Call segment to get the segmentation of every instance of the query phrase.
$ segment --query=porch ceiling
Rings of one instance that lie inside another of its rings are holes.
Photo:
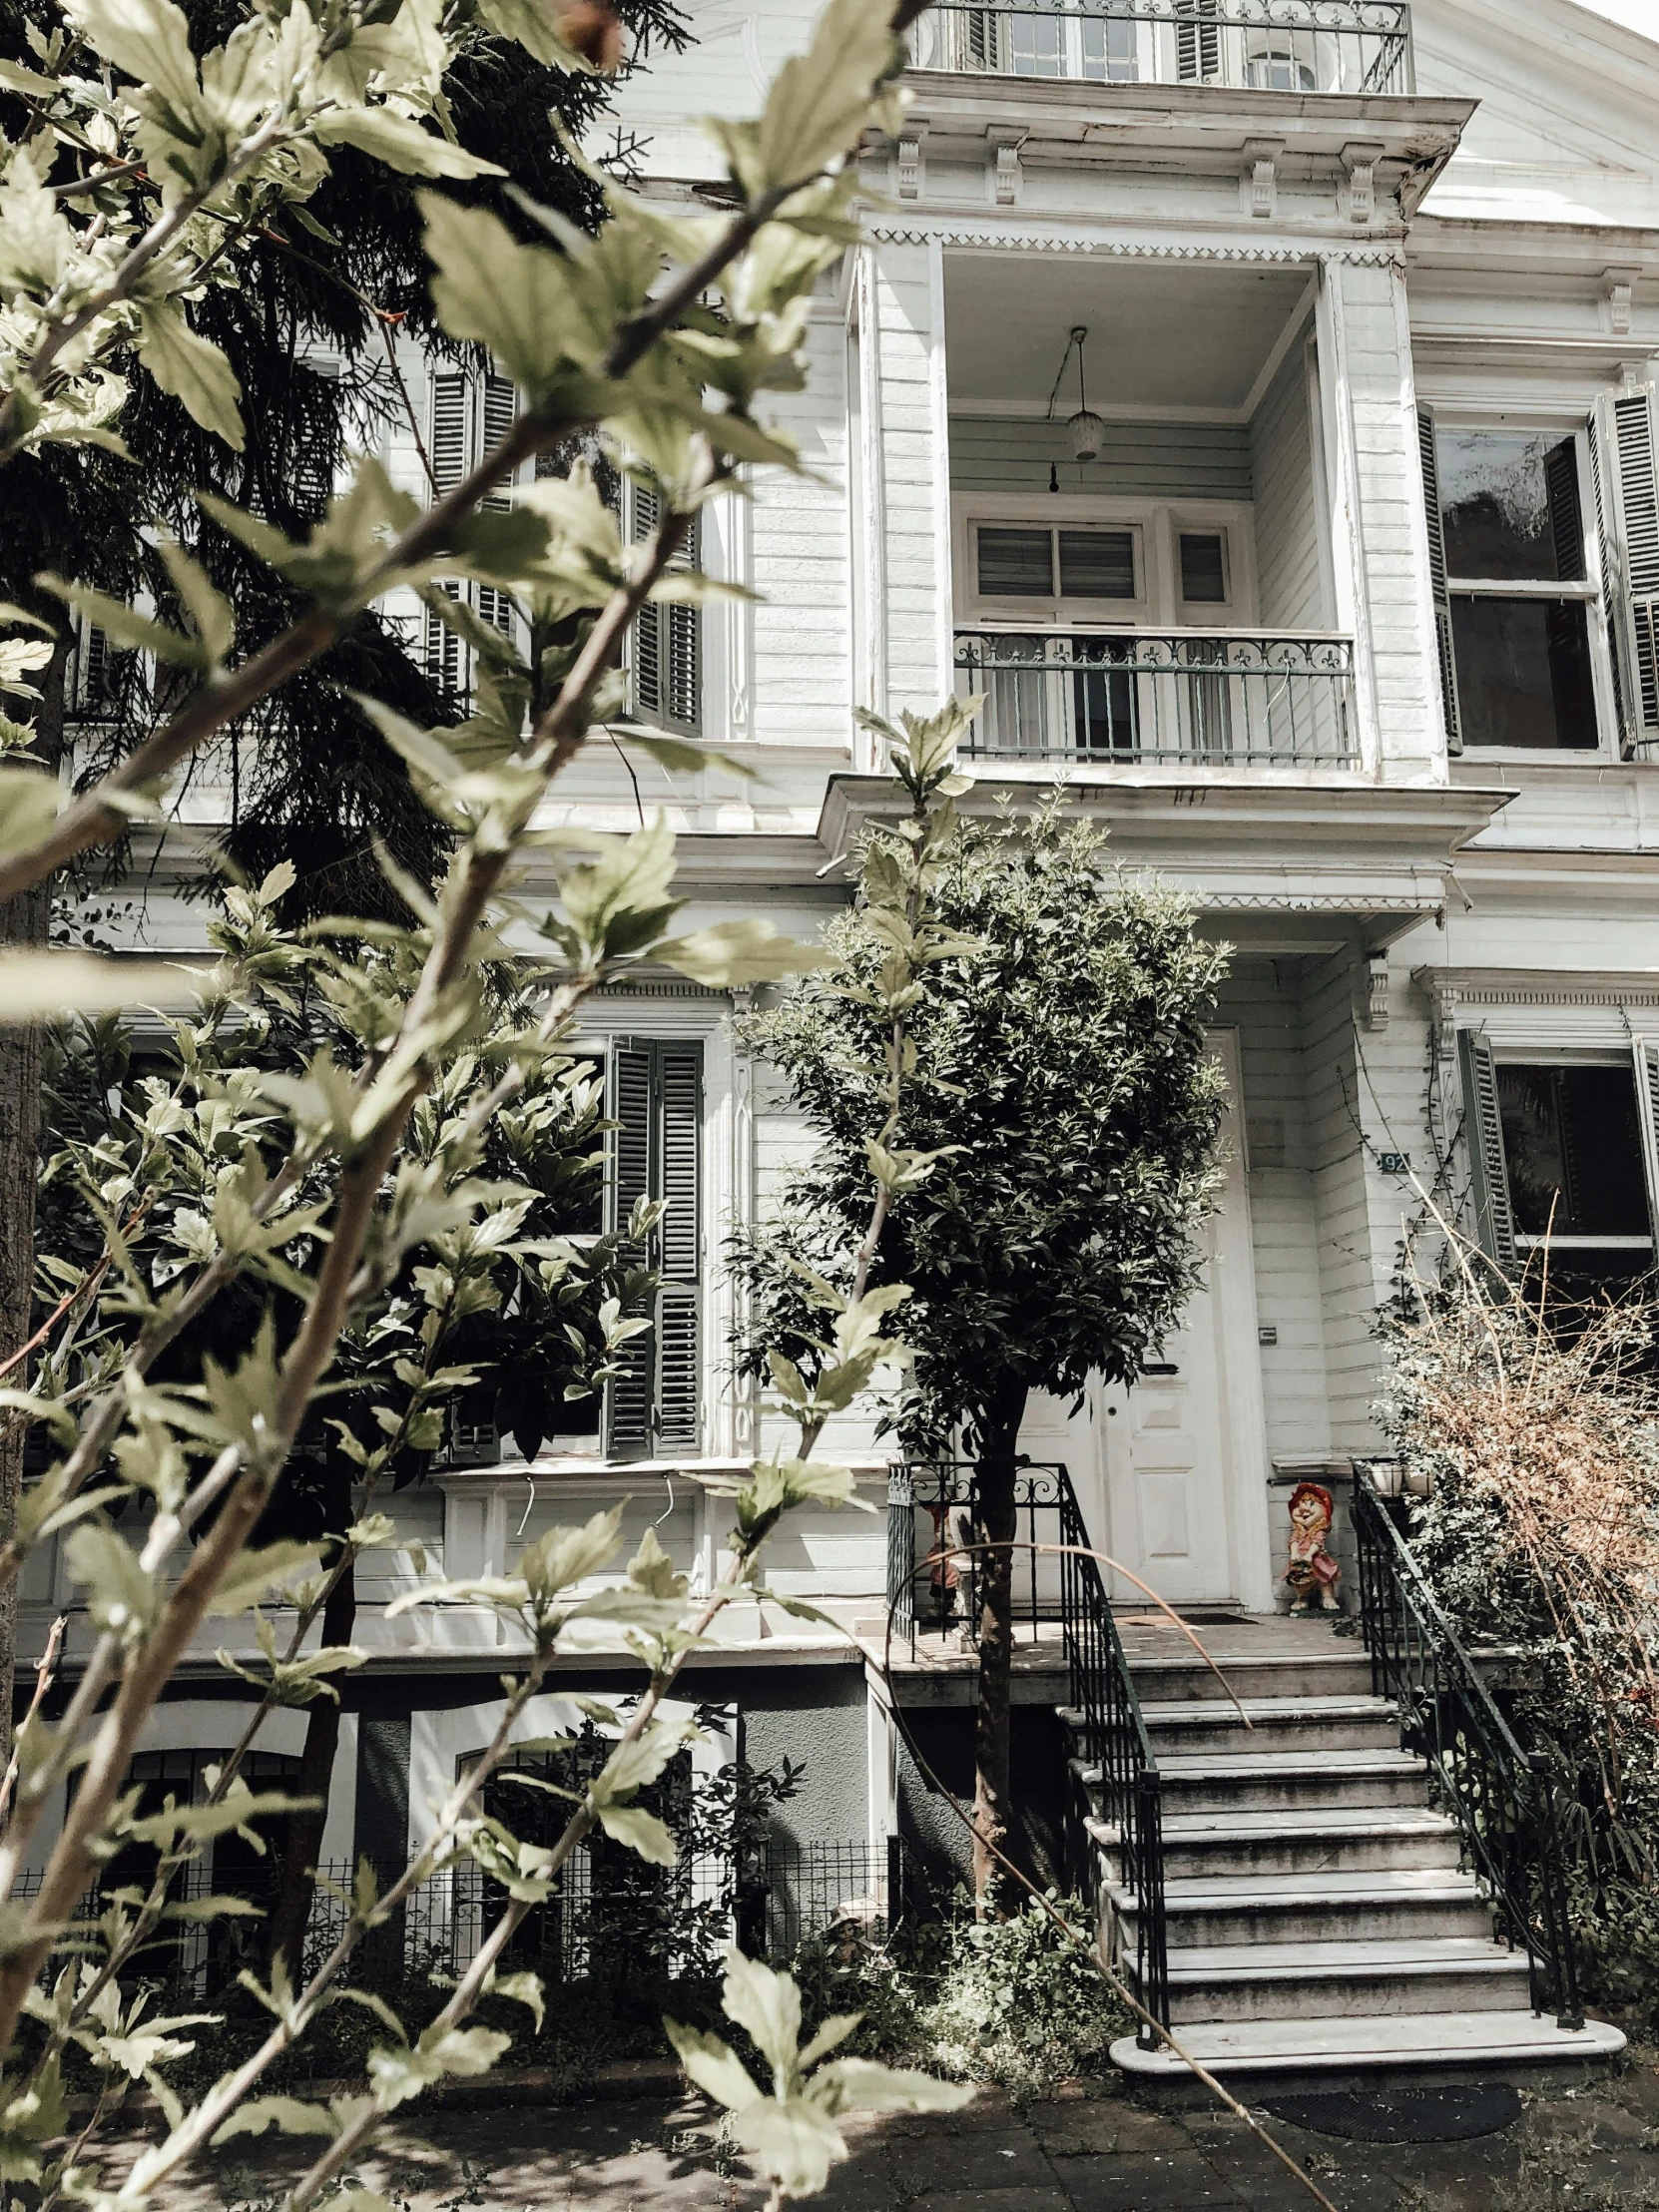
[[[1188,897],[1225,935],[1252,950],[1313,950],[1358,937],[1379,949],[1445,903],[1449,875],[1466,843],[1514,795],[1501,790],[1453,786],[1380,786],[1355,779],[1263,785],[1142,772],[1119,781],[1063,779],[1073,805],[1109,830],[1108,860],[1152,872]],[[818,832],[828,852],[850,850],[864,826],[896,814],[893,785],[877,777],[839,776],[830,780]],[[982,765],[974,773],[974,790],[956,802],[963,814],[995,818],[1004,800],[1031,802],[1049,785]]]
[[[951,251],[944,264],[949,399],[953,411],[1043,411],[1073,325],[1087,325],[1086,384],[1089,405],[1100,413],[1157,411],[1240,415],[1309,285],[1309,272],[1300,269],[1194,268],[1149,262],[1084,260]],[[1077,407],[1075,361],[1055,405],[1061,419]]]

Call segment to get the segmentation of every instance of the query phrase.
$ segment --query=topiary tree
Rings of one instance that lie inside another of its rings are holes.
[[[936,910],[958,943],[921,971],[907,1015],[916,1059],[900,1126],[905,1145],[935,1160],[924,1184],[896,1196],[873,1277],[910,1286],[904,1331],[914,1350],[906,1382],[887,1417],[908,1452],[939,1455],[960,1435],[977,1464],[979,1517],[987,1544],[1012,1544],[1019,1430],[1032,1391],[1078,1395],[1092,1375],[1129,1384],[1175,1325],[1198,1280],[1195,1235],[1214,1205],[1223,1081],[1204,1034],[1227,951],[1198,937],[1189,905],[1157,884],[1108,869],[1100,830],[1066,819],[1057,800],[1023,822],[962,825],[938,871]],[[821,1143],[790,1188],[785,1216],[734,1258],[754,1291],[752,1337],[739,1362],[757,1374],[776,1353],[811,1367],[819,1326],[805,1266],[835,1280],[830,1254],[843,1248],[868,1172],[866,1137],[887,1021],[878,982],[895,944],[889,916],[853,908],[829,929],[833,966],[790,983],[778,1003],[749,1022],[750,1040],[779,1065]],[[974,1879],[982,1903],[993,1889],[994,1852],[1009,1827],[1010,1549],[981,1558]],[[876,874],[900,837],[874,830]]]

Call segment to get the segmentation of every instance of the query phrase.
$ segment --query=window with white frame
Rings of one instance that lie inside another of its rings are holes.
[[[1441,658],[1452,723],[1462,746],[1589,751],[1599,746],[1590,616],[1599,590],[1590,574],[1581,475],[1585,453],[1578,433],[1494,424],[1469,425],[1430,420],[1423,445],[1436,595],[1443,623]]]
[[[1468,1029],[1457,1036],[1472,1198],[1477,1239],[1490,1257],[1506,1268],[1520,1266],[1547,1244],[1552,1275],[1580,1287],[1628,1280],[1652,1267],[1659,1210],[1659,1039],[1636,1038],[1630,1050],[1559,1052],[1493,1043],[1480,1031]]]

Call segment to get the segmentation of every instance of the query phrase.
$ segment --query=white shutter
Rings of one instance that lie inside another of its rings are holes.
[[[1464,1133],[1468,1156],[1476,1240],[1484,1252],[1502,1268],[1514,1263],[1516,1249],[1493,1057],[1489,1041],[1477,1031],[1459,1030],[1457,1042],[1464,1106]]]
[[[1461,737],[1445,548],[1438,484],[1433,413],[1429,408],[1417,407],[1418,440],[1429,553],[1429,567],[1443,722],[1448,751],[1461,752]]]
[[[1659,1039],[1637,1035],[1632,1041],[1638,1119],[1651,1226],[1655,1242],[1655,1255],[1659,1258]]]
[[[1599,398],[1592,435],[1597,470],[1596,499],[1608,628],[1612,645],[1621,736],[1626,753],[1659,746],[1659,431],[1655,424],[1655,387],[1643,383]]]
[[[445,496],[463,480],[471,464],[473,445],[473,379],[462,369],[436,369],[430,377],[428,447],[434,501]],[[449,691],[460,692],[466,687],[468,672],[466,650],[457,634],[428,609],[425,619],[425,665],[429,678]],[[458,584],[439,585],[449,598],[461,598]]]
[[[702,727],[702,609],[694,605],[648,601],[635,618],[631,647],[633,707],[639,717],[695,735]],[[659,525],[663,507],[657,493],[635,481],[628,486],[629,542],[640,543],[653,536]],[[683,572],[701,570],[701,520],[695,517],[670,568]]]
[[[480,398],[481,434],[478,458],[496,446],[510,433],[517,411],[517,392],[511,379],[491,371],[484,376]],[[504,633],[511,632],[512,598],[506,591],[487,585],[476,585],[474,595],[480,620]],[[510,475],[480,503],[485,509],[502,512],[511,506],[508,487],[515,478]]]

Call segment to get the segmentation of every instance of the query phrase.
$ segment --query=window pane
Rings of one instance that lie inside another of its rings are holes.
[[[1058,532],[1060,587],[1063,597],[1131,600],[1135,599],[1134,538],[1130,531],[1062,530]]]
[[[1585,602],[1458,595],[1452,599],[1452,622],[1461,727],[1464,745],[1570,749],[1594,748],[1597,739]]]
[[[984,596],[1052,597],[1054,591],[1052,571],[1052,533],[1046,529],[981,529],[977,533],[978,592]]]
[[[1182,598],[1187,603],[1225,603],[1227,598],[1224,564],[1223,539],[1219,533],[1182,533],[1180,543]]]
[[[1550,435],[1440,429],[1435,442],[1448,574],[1473,579],[1577,580],[1583,575],[1574,441]]]
[[[1505,1156],[1516,1228],[1527,1234],[1568,1236],[1648,1236],[1650,1232],[1632,1072],[1626,1067],[1498,1064],[1497,1077]]]

